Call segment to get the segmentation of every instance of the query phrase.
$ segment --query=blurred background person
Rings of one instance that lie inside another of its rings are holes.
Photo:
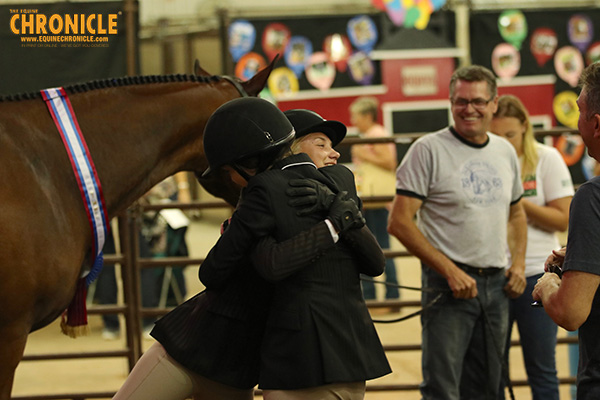
[[[141,230],[150,248],[151,257],[155,258],[172,257],[187,257],[189,254],[185,236],[190,222],[186,215],[180,209],[166,208],[158,211],[150,210],[143,213]],[[176,306],[182,302],[186,294],[186,287],[183,272],[184,267],[176,266],[162,268],[152,268],[155,277],[154,282],[155,301],[147,306],[155,307]],[[155,186],[143,197],[141,201],[150,204],[161,204],[173,202],[179,202],[183,203],[190,202],[191,198],[186,173],[182,172],[166,179]]]
[[[362,198],[370,196],[393,196],[395,192],[395,170],[397,166],[397,152],[395,143],[373,144],[353,145],[351,149],[352,161],[355,166],[355,173],[358,191]],[[361,138],[375,138],[392,136],[378,121],[378,113],[379,105],[378,100],[372,97],[359,97],[349,107],[352,125],[358,129]],[[390,249],[390,239],[387,229],[390,203],[372,203],[366,202],[364,206],[363,214],[368,227],[375,236],[382,249]],[[398,284],[396,267],[393,259],[387,257],[385,269],[385,281],[391,285],[385,285],[385,300],[399,299],[399,289],[395,286],[389,286]],[[373,282],[362,281],[362,287],[365,300],[376,300],[376,291]],[[376,314],[397,311],[393,308],[379,308],[370,311]]]
[[[557,232],[565,231],[568,226],[569,208],[574,191],[570,173],[561,155],[555,148],[542,144],[535,140],[528,113],[521,101],[516,96],[506,95],[499,98],[498,107],[490,126],[490,131],[507,139],[514,147],[520,160],[521,176],[524,192],[522,202],[528,221],[525,276],[527,280],[527,286],[522,296],[510,300],[509,323],[509,333],[505,355],[507,362],[510,346],[510,334],[513,322],[517,322],[526,371],[534,400],[559,400],[559,390],[555,359],[557,326],[541,307],[531,307],[533,289],[537,281],[544,273],[544,262],[552,250],[560,248]],[[504,389],[506,382],[501,383],[500,398],[504,398]]]
[[[182,211],[177,209],[164,209],[159,211],[148,211],[142,216],[138,238],[139,248],[138,256],[141,258],[187,256],[189,255],[185,237],[189,221]],[[146,308],[175,306],[182,302],[186,294],[186,288],[183,272],[183,267],[168,267],[164,268],[142,268],[140,272],[141,286],[142,306]],[[184,203],[191,201],[191,197],[186,173],[182,172],[167,178],[155,186],[139,200],[145,204],[154,204],[175,201]],[[114,264],[105,264],[96,281],[94,291],[91,295],[98,304],[107,305],[117,305],[118,292],[117,277]],[[103,326],[102,337],[106,340],[114,340],[120,338],[120,322],[117,314],[102,314]],[[117,254],[114,236],[112,230],[107,236],[103,250],[104,254]],[[142,323],[144,338],[150,339],[149,333],[154,325],[154,317],[144,317]]]

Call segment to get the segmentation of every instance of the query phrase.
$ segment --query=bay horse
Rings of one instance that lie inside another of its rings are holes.
[[[66,308],[73,297],[81,269],[91,263],[92,234],[85,209],[66,150],[45,103],[39,93],[4,97],[0,103],[0,270],[0,400],[9,400],[15,371],[22,357],[29,333],[54,321]],[[256,96],[264,87],[275,61],[246,82],[238,82],[226,77],[212,76],[196,65],[195,75],[145,76],[103,80],[65,87],[102,186],[108,220],[123,211],[152,187],[167,177],[179,171],[194,171],[199,176],[208,166],[203,150],[202,133],[208,118],[216,108],[227,101],[244,95]],[[206,189],[234,205],[240,190],[230,186],[230,181],[204,181]]]

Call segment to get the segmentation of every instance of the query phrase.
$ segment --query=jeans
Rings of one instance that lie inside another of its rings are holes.
[[[420,386],[423,400],[496,399],[502,371],[502,361],[508,328],[508,315],[509,301],[503,289],[507,278],[501,270],[495,274],[487,276],[471,275],[477,282],[478,294],[477,298],[467,300],[454,298],[451,293],[446,293],[436,304],[429,308],[421,315],[422,331],[422,363],[423,381]],[[422,287],[449,290],[446,279],[430,268],[422,264]],[[422,305],[425,306],[437,296],[439,292],[422,292]]]
[[[389,249],[390,245],[389,235],[387,229],[389,211],[385,208],[379,208],[377,209],[364,209],[363,214],[365,218],[367,226],[374,236],[382,249]],[[393,285],[398,285],[395,263],[393,259],[386,257],[385,272],[385,281]],[[371,300],[376,298],[376,293],[374,283],[365,281],[362,281],[363,294],[365,299]],[[396,286],[386,286],[385,299],[395,299],[399,298],[399,291]]]
[[[577,343],[568,345],[569,365],[570,376],[577,376],[579,359],[579,346]],[[577,389],[574,383],[571,387],[571,399],[576,400],[577,396]],[[578,331],[569,331],[567,333],[569,337],[578,336]]]
[[[517,321],[523,356],[533,400],[559,400],[559,386],[555,362],[555,351],[557,339],[557,326],[547,314],[542,307],[531,307],[533,289],[537,281],[543,274],[527,277],[527,285],[523,295],[515,299],[510,300],[509,323],[509,331],[505,355],[508,366],[508,345],[513,322]],[[504,399],[504,385],[502,385],[499,398]]]

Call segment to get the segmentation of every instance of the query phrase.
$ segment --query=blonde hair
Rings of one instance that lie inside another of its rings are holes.
[[[303,141],[308,137],[310,136],[310,134],[308,135],[302,136],[299,138],[294,139],[292,143],[291,144],[290,149],[292,154],[297,154],[301,152],[300,149],[301,146]]]
[[[349,110],[351,113],[366,114],[371,115],[374,122],[378,121],[377,120],[379,103],[377,99],[373,97],[360,97],[349,105]]]
[[[521,179],[524,180],[526,176],[534,174],[536,169],[539,157],[536,146],[537,142],[534,137],[532,126],[529,119],[529,115],[527,110],[521,101],[516,97],[512,95],[502,95],[498,101],[498,108],[493,118],[502,117],[512,117],[518,119],[526,128],[523,138],[523,161],[521,167]]]

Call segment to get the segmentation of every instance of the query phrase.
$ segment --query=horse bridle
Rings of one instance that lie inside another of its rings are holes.
[[[248,93],[246,92],[241,84],[236,78],[227,75],[223,75],[220,77],[230,82],[238,91],[242,97],[249,97]]]

